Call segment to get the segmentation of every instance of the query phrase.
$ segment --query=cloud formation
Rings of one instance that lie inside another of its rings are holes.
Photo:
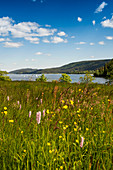
[[[76,44],[82,45],[86,44],[86,42],[79,42],[77,43]]]
[[[23,46],[23,44],[19,42],[15,43],[17,42],[4,42],[4,47],[13,48],[14,47],[15,48],[19,48],[17,47]]]
[[[77,20],[80,22],[82,21],[82,18],[80,17],[79,16]]]
[[[67,42],[66,38],[65,40],[60,37],[54,36],[56,37],[51,37],[52,42],[51,40],[51,42],[57,44],[57,43],[61,43],[62,42],[67,43]]]
[[[101,24],[104,28],[105,27],[113,28],[113,15],[111,19],[107,19],[107,20],[101,22]]]
[[[106,39],[109,40],[113,40],[113,36],[106,36]]]
[[[62,31],[57,34],[57,35],[61,36],[65,36],[66,34],[66,33]]]
[[[94,19],[92,22],[94,26],[96,22],[96,21]]]
[[[105,45],[104,41],[101,41],[97,43],[100,45]]]
[[[105,2],[102,2],[99,7],[95,10],[95,14],[96,13],[102,12],[105,7],[105,6],[109,5]]]

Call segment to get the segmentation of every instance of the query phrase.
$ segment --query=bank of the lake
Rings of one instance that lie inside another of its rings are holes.
[[[37,77],[38,79],[38,77],[42,75],[40,74],[8,74],[8,75],[12,80],[13,81],[23,81],[21,80],[28,81],[35,81]],[[53,80],[57,80],[58,81],[62,74],[43,74],[47,77],[47,81],[50,82]],[[76,83],[80,81],[80,77],[84,77],[85,74],[68,74],[72,80],[71,84],[72,83],[75,83],[76,81]],[[103,84],[105,84],[107,80],[107,79],[100,77],[96,77],[95,80],[93,80],[94,83]]]

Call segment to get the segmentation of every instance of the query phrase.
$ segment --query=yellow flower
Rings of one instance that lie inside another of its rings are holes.
[[[71,99],[70,101],[72,106],[74,103]]]
[[[7,115],[7,111],[4,111],[5,115]]]
[[[66,128],[67,127],[63,127],[64,131]]]
[[[2,112],[1,112],[2,114],[4,113]]]
[[[59,136],[60,140],[62,137],[63,136]]]
[[[110,102],[110,99],[108,99],[108,102]]]
[[[64,122],[60,121],[59,120],[59,124],[62,124]]]
[[[9,120],[9,123],[13,123],[15,121],[13,120]]]
[[[23,151],[26,152],[26,150]]]
[[[56,161],[56,159],[53,160]]]
[[[81,90],[82,89],[79,89],[79,93]]]
[[[86,132],[87,131],[90,129],[86,128]]]
[[[49,150],[49,153],[52,153],[52,150]]]
[[[21,131],[21,134],[23,134],[23,131]]]
[[[60,166],[60,169],[63,169],[63,166]]]
[[[48,142],[47,145],[48,146],[52,145]]]
[[[92,110],[93,110],[92,106],[91,109]]]
[[[66,109],[69,107],[66,105],[64,105],[63,108]]]
[[[64,103],[64,100],[62,100],[62,103]]]
[[[68,125],[66,125],[66,128],[68,128]]]
[[[49,109],[47,109],[47,114],[49,114]]]
[[[105,131],[102,132],[105,133]]]
[[[77,131],[77,128],[74,128],[74,131]]]
[[[4,107],[4,110],[7,110],[7,107]]]
[[[80,117],[80,114],[78,114],[78,117]]]
[[[77,125],[76,121],[75,123],[74,121],[74,125]]]
[[[76,139],[76,143],[79,143],[78,139],[77,141]]]

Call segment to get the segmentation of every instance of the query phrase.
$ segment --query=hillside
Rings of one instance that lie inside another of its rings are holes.
[[[40,69],[29,69],[31,68],[23,69],[15,70],[8,73],[15,74],[35,74],[50,73],[65,73],[69,74],[72,73],[74,74],[83,72],[88,70],[89,71],[93,71],[99,69],[99,68],[104,66],[104,65],[110,61],[110,59],[106,59],[108,60],[99,60],[87,61],[75,62],[59,67],[54,68]]]

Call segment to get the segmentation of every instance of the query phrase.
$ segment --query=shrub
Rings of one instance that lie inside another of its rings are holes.
[[[70,76],[65,73],[63,74],[62,75],[59,80],[61,82],[65,82],[70,83],[72,81],[70,77]]]
[[[43,73],[42,75],[37,78],[36,81],[42,82],[46,82],[47,80],[47,79]]]

